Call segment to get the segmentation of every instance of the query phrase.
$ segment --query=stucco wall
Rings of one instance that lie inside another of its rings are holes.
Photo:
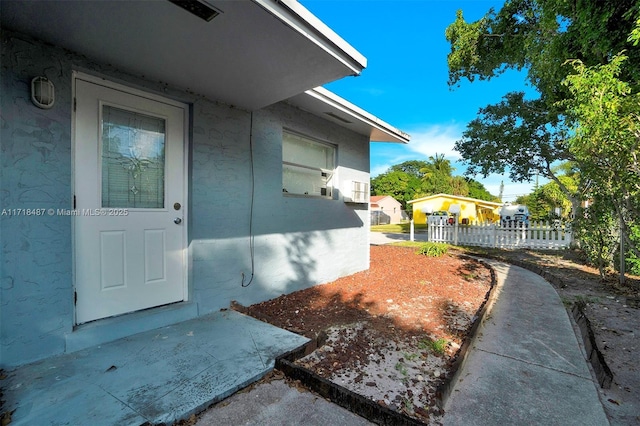
[[[71,204],[71,67],[64,52],[31,41],[14,38],[3,30],[2,41],[1,116],[0,120],[1,208],[12,213],[15,209],[45,209],[45,215],[31,217],[16,210],[16,215],[5,214],[0,217],[0,233],[2,244],[0,285],[1,327],[0,363],[13,363],[37,359],[40,353],[50,354],[64,351],[63,333],[72,328],[73,312],[71,281],[72,277],[71,252],[71,222],[69,218],[46,214],[47,209],[69,208]],[[38,75],[45,75],[53,81],[58,91],[55,108],[45,110],[34,107],[30,100],[30,79]]]
[[[249,287],[242,288],[242,272],[247,284],[251,275],[251,253],[249,239],[251,188],[251,158],[249,154],[249,132],[250,114],[231,111],[218,107],[196,105],[196,109],[206,108],[206,115],[196,112],[194,122],[194,143],[191,244],[193,256],[193,277],[195,296],[201,310],[207,312],[228,306],[230,300],[248,304],[267,299],[368,268],[368,238],[366,225],[367,211],[340,202],[338,193],[333,200],[287,196],[282,194],[282,129],[286,128],[330,142],[338,146],[338,179],[344,179],[355,170],[368,171],[368,139],[285,104],[279,104],[253,113],[253,165],[255,185],[252,231],[254,238],[254,279]],[[235,119],[241,131],[234,131],[229,127]],[[214,126],[215,131],[205,130],[206,125]],[[201,121],[199,117],[208,117],[211,121]],[[234,120],[223,119],[231,114]]]
[[[231,300],[249,304],[366,269],[369,263],[367,207],[340,202],[339,182],[348,179],[368,180],[369,156],[368,138],[283,103],[252,113],[215,102],[165,85],[146,81],[82,57],[4,30],[2,36],[1,170],[0,195],[3,209],[45,209],[42,216],[2,215],[0,225],[2,243],[0,281],[0,365],[11,366],[62,353],[66,350],[64,338],[73,333],[72,220],[69,216],[48,216],[46,209],[71,208],[72,195],[71,108],[72,70],[99,74],[191,104],[191,135],[189,143],[189,303],[196,304],[199,316],[228,306]],[[283,126],[337,145],[337,189],[334,200],[284,196],[282,192],[281,134]],[[37,75],[46,75],[56,85],[56,105],[50,110],[41,110],[32,105],[29,98],[29,81]],[[241,286],[251,278],[252,263],[255,277],[248,287]],[[254,246],[252,259],[251,236]]]
[[[371,210],[378,210],[383,212],[390,217],[390,224],[396,224],[401,223],[405,218],[406,214],[403,215],[402,204],[396,200],[392,197],[386,197],[377,201],[378,207]]]
[[[461,212],[458,218],[459,223],[463,218],[472,221],[477,220],[477,215],[476,206],[474,203],[462,200],[454,199],[443,197],[437,197],[437,198],[413,203],[413,218],[415,223],[422,224],[426,223],[427,217],[422,210],[429,207],[433,211],[448,211],[450,206],[453,204],[459,204]]]

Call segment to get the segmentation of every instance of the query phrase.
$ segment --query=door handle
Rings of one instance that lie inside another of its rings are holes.
[[[182,220],[180,217],[177,217],[174,219],[174,223],[177,224],[181,224]]]

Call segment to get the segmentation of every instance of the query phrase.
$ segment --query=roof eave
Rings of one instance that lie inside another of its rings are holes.
[[[367,65],[367,58],[359,52],[330,28],[303,6],[296,0],[252,0],[295,30],[304,35],[312,42],[323,49],[352,70],[354,76],[360,75]]]
[[[328,90],[322,87],[316,87],[305,92],[306,95],[314,98],[320,101],[324,104],[336,110],[358,122],[369,127],[369,137],[371,142],[390,142],[407,144],[410,140],[410,135],[400,130],[378,118],[359,107]]]

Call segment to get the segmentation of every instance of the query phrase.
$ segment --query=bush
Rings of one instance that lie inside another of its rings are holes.
[[[449,249],[449,245],[444,243],[438,243],[429,242],[422,244],[417,253],[425,255],[429,257],[439,257],[447,253],[448,249]]]

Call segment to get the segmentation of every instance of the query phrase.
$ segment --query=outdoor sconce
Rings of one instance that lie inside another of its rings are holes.
[[[55,89],[53,83],[45,77],[34,77],[31,82],[31,101],[38,107],[44,109],[50,109],[54,105],[55,99]]]

